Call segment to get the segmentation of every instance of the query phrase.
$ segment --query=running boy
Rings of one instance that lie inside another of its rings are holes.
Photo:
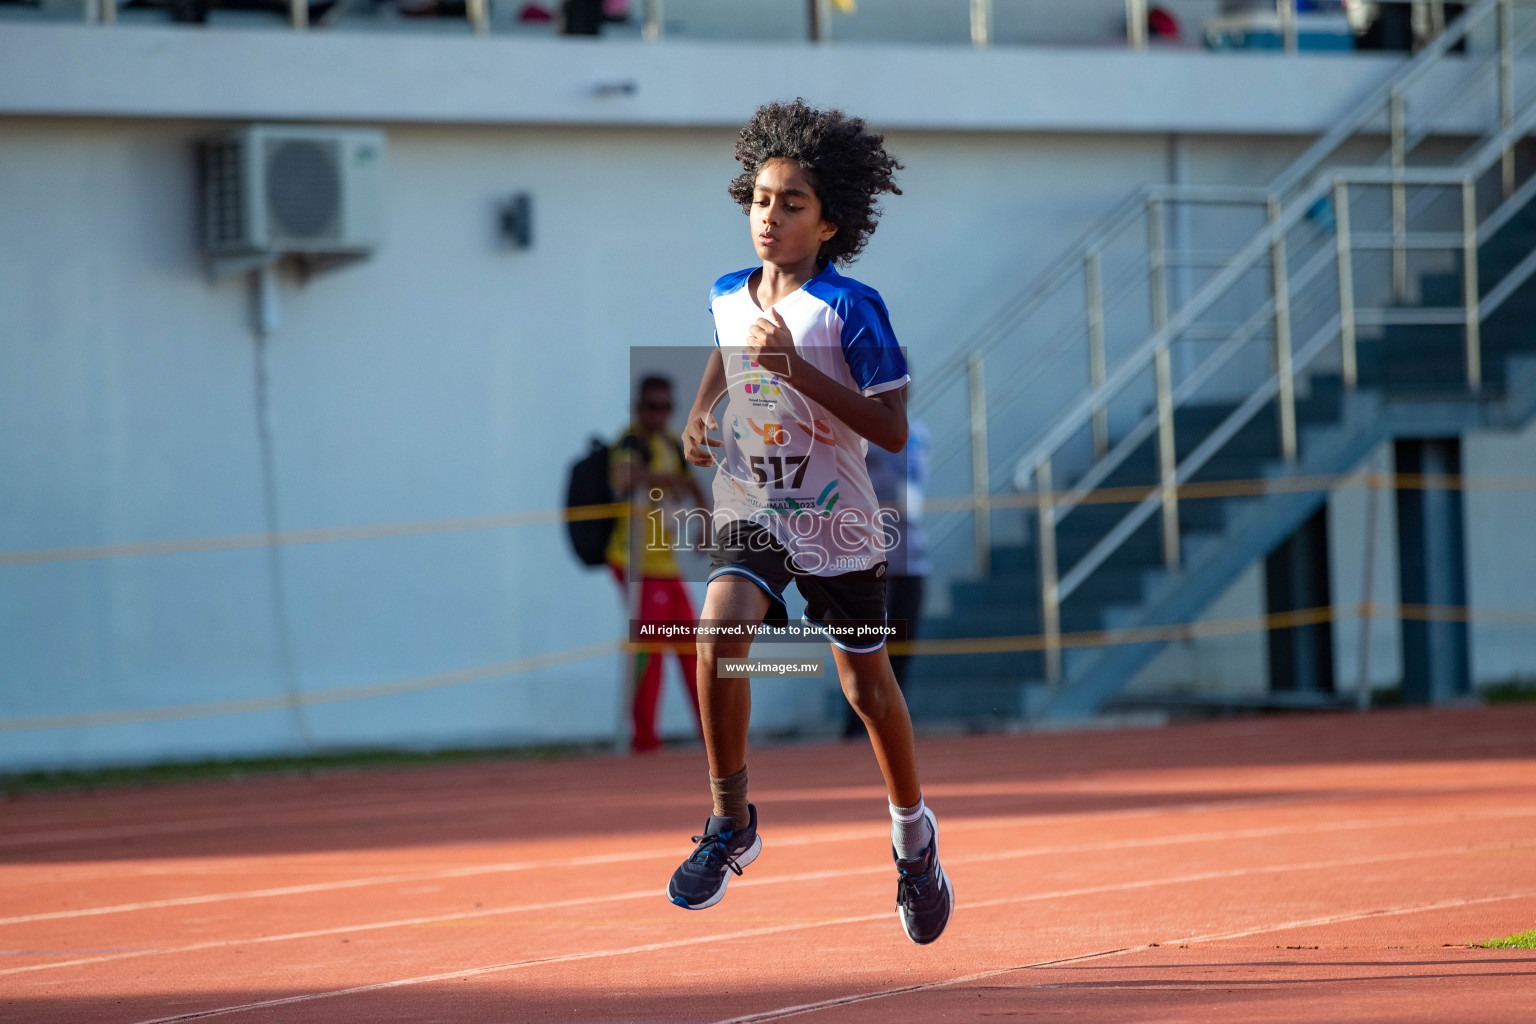
[[[870,441],[894,453],[906,444],[906,366],[879,294],[833,268],[854,261],[877,225],[879,193],[900,193],[891,176],[901,166],[859,119],[796,102],[761,106],[738,137],[735,154],[744,168],[728,191],[749,215],[751,235],[761,266],[726,275],[714,285],[710,307],[716,323],[717,352],[705,373],[681,440],[690,463],[714,465],[712,448],[722,449],[713,493],[716,541],[701,619],[785,624],[784,588],[792,578],[807,602],[805,621],[829,637],[844,694],[864,722],[888,789],[898,883],[897,912],[908,938],[921,945],[939,938],[952,914],[953,890],[938,861],[936,821],[921,797],[910,718],[885,652],[885,543],[864,456]],[[694,851],[675,872],[666,891],[671,903],[700,910],[721,900],[731,873],[739,874],[761,851],[756,808],[747,799],[746,754],[751,696],[747,679],[717,677],[718,660],[747,656],[752,642],[700,637],[697,681],[714,808]],[[729,396],[721,439],[710,438],[717,401]]]

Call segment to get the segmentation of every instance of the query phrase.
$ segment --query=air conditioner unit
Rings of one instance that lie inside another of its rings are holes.
[[[384,134],[378,130],[254,124],[206,141],[204,148],[204,244],[217,269],[236,270],[260,265],[284,254],[307,254],[322,262],[327,257],[356,258],[367,254],[382,242],[386,150]]]

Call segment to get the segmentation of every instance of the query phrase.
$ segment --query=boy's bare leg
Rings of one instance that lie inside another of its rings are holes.
[[[844,694],[867,728],[879,766],[886,783],[891,803],[899,807],[915,807],[921,798],[912,726],[905,701],[891,668],[886,649],[864,654],[847,652],[833,646],[832,650]]]
[[[751,704],[750,682],[744,678],[719,678],[716,671],[719,658],[744,658],[750,653],[751,639],[741,640],[701,640],[697,645],[697,688],[703,734],[711,777],[722,779],[735,775],[745,767]],[[708,583],[701,619],[761,622],[769,607],[769,596],[755,583],[739,574],[725,574]]]
[[[898,874],[897,912],[904,931],[913,942],[924,945],[937,939],[947,926],[954,905],[954,888],[938,862],[937,827],[933,812],[924,805],[919,784],[910,717],[884,648],[870,654],[854,654],[833,648],[844,693],[865,724],[888,789],[892,827],[892,850]]]
[[[697,684],[703,734],[708,760],[713,811],[694,851],[674,872],[665,892],[669,901],[686,909],[703,910],[717,903],[723,896],[732,871],[737,875],[757,858],[763,845],[756,826],[756,809],[747,799],[746,749],[751,705],[749,682],[746,678],[718,678],[719,659],[746,656],[752,647],[750,637],[744,640],[707,639],[697,642]],[[736,574],[723,574],[708,584],[701,619],[761,622],[770,599],[754,582]]]

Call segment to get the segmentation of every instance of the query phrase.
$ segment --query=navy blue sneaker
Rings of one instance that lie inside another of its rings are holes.
[[[917,859],[909,860],[895,859],[898,872],[897,911],[906,934],[915,944],[928,944],[939,938],[949,922],[954,903],[953,888],[939,861],[937,850],[937,824],[931,810],[924,811],[932,830],[932,839]]]
[[[734,819],[727,816],[710,816],[704,834],[691,837],[697,845],[694,852],[675,871],[666,890],[667,899],[678,906],[692,910],[705,909],[720,901],[726,890],[730,874],[742,875],[742,869],[756,859],[763,844],[757,833],[757,816],[755,805],[749,804],[750,823],[744,828],[735,827]]]

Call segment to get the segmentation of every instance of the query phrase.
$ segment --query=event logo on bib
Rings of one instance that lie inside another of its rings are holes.
[[[727,449],[719,465],[746,507],[773,516],[829,515],[840,500],[835,441],[831,423],[819,409],[746,352],[725,364],[739,369],[728,377],[727,385],[732,404]]]
[[[761,408],[773,408],[782,392],[779,378],[765,369],[749,353],[741,353],[741,374],[744,393],[750,397],[751,405]]]
[[[780,423],[769,422],[759,425],[753,419],[748,418],[747,423],[753,434],[760,436],[764,446],[787,446],[790,442],[790,436]]]

